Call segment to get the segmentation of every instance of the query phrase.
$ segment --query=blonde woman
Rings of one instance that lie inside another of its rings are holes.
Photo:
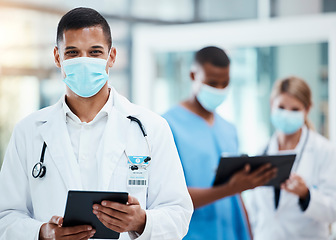
[[[336,220],[336,154],[335,147],[325,138],[313,130],[308,118],[309,113],[312,106],[312,97],[310,88],[304,80],[296,77],[289,77],[275,83],[271,96],[271,121],[276,130],[265,150],[265,154],[279,154],[293,152],[297,154],[292,170],[290,178],[281,185],[281,189],[275,189],[271,187],[259,187],[247,193],[247,207],[254,234],[254,240],[282,240],[286,239],[297,240],[317,239],[321,240],[328,239],[329,231],[328,225]]]

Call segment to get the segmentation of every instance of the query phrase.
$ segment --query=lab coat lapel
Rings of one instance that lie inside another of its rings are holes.
[[[100,190],[104,191],[108,190],[109,186],[111,182],[111,178],[119,161],[122,161],[122,157],[125,153],[129,128],[130,124],[130,120],[128,119],[122,114],[114,107],[113,107],[109,115],[106,127],[104,133],[103,140],[100,145],[97,154],[99,175],[98,186]]]
[[[52,158],[67,189],[82,189],[82,185],[81,181],[79,165],[78,165],[75,157],[66,125],[66,124],[62,110],[62,104],[60,100],[54,107],[56,108],[52,115],[51,113],[49,117],[39,128],[41,136],[47,145],[47,151],[49,151]]]

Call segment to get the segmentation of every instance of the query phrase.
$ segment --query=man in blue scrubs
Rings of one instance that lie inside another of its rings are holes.
[[[215,113],[215,109],[226,99],[229,82],[229,59],[224,51],[216,47],[207,47],[198,51],[195,56],[195,61],[190,76],[193,83],[192,96],[171,109],[164,115],[171,128],[183,167],[189,192],[192,198],[195,209],[190,225],[188,235],[183,239],[240,240],[251,240],[247,219],[239,193],[243,191],[266,183],[275,175],[275,171],[270,165],[265,165],[250,173],[249,165],[232,176],[228,183],[216,187],[212,186],[221,154],[238,155],[238,141],[235,127]]]

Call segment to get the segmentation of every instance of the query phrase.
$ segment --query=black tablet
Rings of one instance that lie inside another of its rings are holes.
[[[221,157],[214,182],[213,184],[214,186],[222,184],[227,182],[233,174],[242,169],[246,164],[250,164],[251,168],[251,171],[253,171],[264,164],[271,163],[272,166],[277,168],[277,176],[269,181],[265,186],[271,186],[280,187],[281,183],[283,183],[289,177],[291,170],[293,164],[296,156],[296,154],[289,154],[287,155],[268,155],[254,156],[248,157],[250,156],[230,157]]]
[[[101,223],[93,212],[93,204],[100,204],[104,200],[112,201],[121,203],[126,204],[128,199],[128,193],[124,192],[111,192],[89,191],[69,191],[68,194],[65,212],[64,216],[63,227],[67,227],[81,225],[91,225],[96,231],[95,235],[91,238],[106,239],[119,239],[119,233],[109,229]]]

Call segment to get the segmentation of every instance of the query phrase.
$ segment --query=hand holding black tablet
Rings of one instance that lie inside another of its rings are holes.
[[[128,199],[128,193],[122,192],[107,192],[85,191],[69,191],[67,201],[66,208],[64,216],[63,227],[68,227],[82,225],[89,225],[93,227],[96,231],[95,235],[91,238],[108,239],[118,239],[120,234],[119,233],[109,229],[103,225],[93,213],[92,208],[93,204],[100,204],[104,200],[116,202],[126,204]]]
[[[291,169],[295,159],[296,155],[294,154],[290,154],[288,155],[267,155],[248,157],[249,156],[231,157],[222,157],[220,161],[214,183],[213,185],[216,186],[228,182],[231,177],[237,172],[244,168],[245,164],[249,164],[251,168],[251,172],[252,172],[261,166],[265,164],[269,163],[278,170],[276,177],[272,179],[265,185],[270,186],[280,187],[281,183],[283,183],[289,177]]]

